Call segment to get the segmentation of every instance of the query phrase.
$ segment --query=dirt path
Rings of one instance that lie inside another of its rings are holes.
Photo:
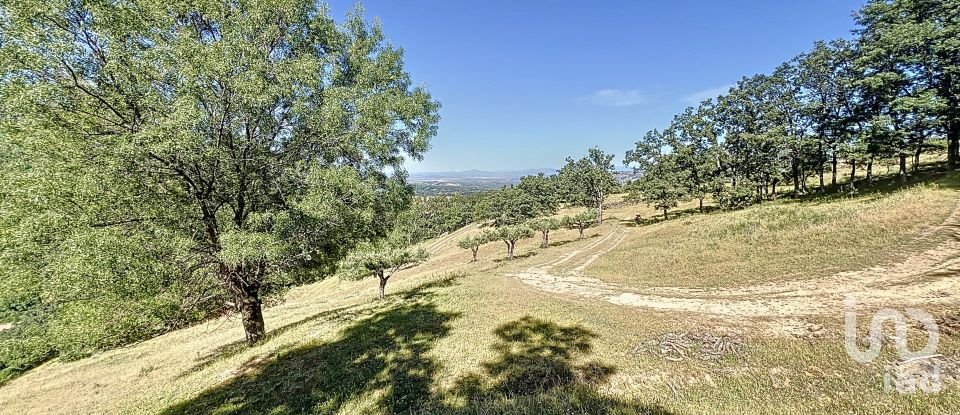
[[[821,279],[768,283],[747,287],[723,289],[699,289],[679,287],[657,287],[646,289],[637,289],[585,276],[584,271],[593,261],[614,249],[626,238],[630,230],[618,226],[599,239],[549,262],[531,267],[524,271],[512,275],[524,282],[545,291],[594,298],[624,306],[702,313],[711,315],[749,317],[776,317],[805,316],[839,312],[847,296],[855,296],[860,304],[879,306],[892,305],[919,305],[960,301],[960,205],[943,223],[930,227],[919,235],[920,240],[943,233],[946,237],[943,242],[932,248],[908,256],[899,262],[855,271],[843,272]]]

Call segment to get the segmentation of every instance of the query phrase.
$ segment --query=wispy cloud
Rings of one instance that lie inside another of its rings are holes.
[[[725,94],[735,85],[731,84],[720,86],[695,92],[680,99],[685,103],[692,105],[696,105],[703,101],[711,98],[715,98],[720,95]]]
[[[638,90],[632,89],[601,89],[587,96],[579,98],[580,100],[595,105],[601,106],[624,107],[638,105],[646,102],[647,98]]]

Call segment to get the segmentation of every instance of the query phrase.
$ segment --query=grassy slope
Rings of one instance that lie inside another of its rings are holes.
[[[265,310],[270,339],[250,349],[236,342],[243,337],[237,320],[211,322],[76,362],[51,362],[0,388],[0,413],[72,412],[77,413],[398,413],[417,412],[492,413],[814,413],[952,413],[960,404],[956,386],[937,395],[913,396],[885,393],[881,388],[881,365],[890,355],[872,365],[857,365],[843,353],[840,314],[813,320],[826,328],[816,339],[770,337],[752,328],[751,323],[691,313],[667,313],[542,292],[505,275],[557,257],[595,241],[596,237],[576,242],[573,230],[553,233],[554,247],[539,250],[537,237],[518,245],[519,260],[501,262],[503,244],[493,243],[481,248],[479,263],[468,264],[469,252],[457,249],[452,237],[427,264],[403,272],[388,285],[389,300],[377,302],[375,282],[330,280],[293,290],[282,305]],[[632,229],[628,240],[589,267],[588,274],[644,285],[736,285],[777,278],[810,278],[825,264],[842,270],[903,253],[902,240],[913,240],[923,225],[939,223],[958,199],[953,190],[927,187],[889,196],[868,196],[846,200],[804,202],[812,213],[798,213],[795,203],[760,206],[737,212],[693,216]],[[715,362],[692,359],[672,361],[635,349],[667,332],[686,330],[737,333],[745,337],[745,352]],[[713,273],[661,259],[653,251],[677,261],[712,261],[713,243],[724,243],[723,259]],[[939,352],[954,357],[960,348],[956,339],[943,337]],[[625,218],[644,211],[640,206],[614,208],[610,215]],[[587,236],[606,234],[616,223],[613,219]],[[793,266],[805,267],[801,273],[781,272]],[[845,260],[865,250],[879,251]]]
[[[829,199],[783,200],[736,212],[721,212],[705,215],[689,215],[655,226],[644,226],[625,240],[622,248],[599,259],[590,274],[605,280],[639,286],[717,287],[802,278],[815,278],[898,259],[937,242],[934,238],[917,239],[917,235],[927,226],[941,221],[950,214],[956,204],[956,194],[952,188],[932,184],[884,194],[875,194]]]

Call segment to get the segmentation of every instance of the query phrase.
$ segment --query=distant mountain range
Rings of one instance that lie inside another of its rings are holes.
[[[505,183],[517,183],[522,176],[535,175],[542,173],[549,175],[556,174],[557,170],[550,168],[542,168],[538,169],[531,169],[507,171],[496,171],[472,170],[441,172],[423,172],[410,174],[410,180],[415,183],[422,182],[451,181],[469,180],[484,181],[495,181]]]
[[[551,175],[556,174],[558,170],[550,168],[536,168],[531,169],[504,171],[467,170],[461,171],[437,172],[422,172],[410,174],[410,182],[415,186],[417,194],[424,195],[462,194],[500,188],[509,185],[519,183],[521,177],[540,174]],[[631,171],[618,171],[613,175],[622,183],[636,177]]]

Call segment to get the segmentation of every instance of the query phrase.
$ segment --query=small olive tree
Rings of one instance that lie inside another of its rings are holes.
[[[532,237],[534,233],[533,229],[525,225],[514,225],[510,226],[497,227],[493,234],[497,239],[501,240],[506,244],[507,250],[507,259],[512,259],[516,242],[522,239]]]
[[[355,279],[361,279],[371,274],[379,279],[379,298],[383,299],[385,295],[385,285],[392,275],[402,267],[423,262],[429,257],[427,252],[422,246],[406,247],[401,247],[384,243],[371,243],[360,246],[349,254],[340,264],[341,275],[346,278]]]
[[[527,222],[527,226],[533,230],[542,234],[541,248],[547,248],[549,245],[549,232],[560,228],[562,224],[559,219],[551,217],[544,217],[531,220]]]
[[[598,211],[594,209],[589,209],[570,216],[565,216],[562,220],[563,226],[569,229],[576,229],[579,231],[579,235],[578,239],[582,240],[584,230],[597,224]]]
[[[489,231],[485,231],[478,234],[468,236],[462,239],[458,243],[459,247],[463,249],[470,249],[472,253],[472,258],[470,262],[476,262],[478,251],[481,246],[490,242],[493,240]]]

